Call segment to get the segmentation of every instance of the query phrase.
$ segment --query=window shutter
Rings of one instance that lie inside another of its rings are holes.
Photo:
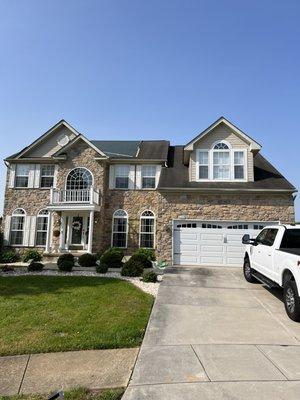
[[[23,237],[23,246],[28,246],[29,244],[29,237],[30,231],[31,217],[26,215],[25,218],[25,225]]]
[[[4,233],[4,245],[7,246],[9,245],[10,239],[10,228],[11,220],[11,216],[6,216],[5,220]]]
[[[28,245],[33,247],[34,246],[35,246],[36,227],[36,216],[32,216],[27,218],[31,219],[29,235],[29,241]]]
[[[35,165],[33,164],[30,165],[28,180],[28,186],[29,188],[33,188],[34,187],[34,183],[35,169]]]
[[[115,186],[115,170],[114,165],[110,165],[109,170],[109,189],[113,189]]]
[[[14,188],[15,184],[15,175],[16,165],[14,164],[12,164],[9,169],[9,185],[8,187],[10,188]]]
[[[161,171],[161,166],[159,165],[158,164],[156,168],[156,172],[155,187],[159,186],[158,185]]]
[[[35,166],[34,183],[34,188],[39,188],[40,186],[40,174],[41,166],[40,164],[36,164]]]
[[[57,163],[55,166],[54,174],[53,187],[56,188],[57,188],[57,179],[59,166]]]
[[[141,165],[137,165],[136,170],[136,188],[138,189],[142,189],[142,167]]]
[[[134,189],[135,187],[135,165],[131,165],[130,167],[129,174],[129,189]]]

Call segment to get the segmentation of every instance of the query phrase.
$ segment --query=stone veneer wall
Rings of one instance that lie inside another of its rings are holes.
[[[190,194],[168,193],[160,193],[156,191],[130,191],[108,190],[105,199],[105,217],[103,223],[104,227],[103,238],[103,242],[104,247],[110,247],[111,239],[112,216],[114,211],[120,208],[127,211],[129,220],[128,254],[138,248],[140,215],[143,210],[150,209],[155,213],[156,219],[156,251],[158,257],[170,260],[172,257],[172,221],[180,216],[185,215],[187,219],[209,220],[258,221],[279,221],[287,223],[294,222],[295,217],[293,199],[291,195],[278,195],[234,194],[223,195],[217,194],[202,194],[196,193]]]

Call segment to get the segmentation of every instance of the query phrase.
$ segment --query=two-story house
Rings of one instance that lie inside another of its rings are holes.
[[[265,224],[283,222],[294,222],[294,187],[260,154],[261,146],[253,139],[227,120],[222,117],[186,144],[175,147],[165,140],[116,141],[88,139],[63,120],[58,123],[27,147],[6,159],[7,175],[4,209],[4,235],[6,245],[18,248],[41,248],[48,254],[55,255],[65,252],[98,252],[110,246],[123,247],[129,254],[138,247],[155,248],[158,258],[172,260],[177,264],[204,265],[241,265],[243,257],[242,235],[247,232],[254,236]]]

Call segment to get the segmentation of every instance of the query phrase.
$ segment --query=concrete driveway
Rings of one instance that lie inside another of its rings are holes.
[[[147,330],[129,386],[125,392],[124,400],[162,399],[167,400],[184,399],[188,400],[201,399],[219,400],[240,399],[299,399],[300,387],[300,325],[288,319],[285,313],[280,290],[269,290],[259,284],[250,284],[245,281],[240,269],[226,268],[213,268],[175,267],[168,270],[160,287]]]

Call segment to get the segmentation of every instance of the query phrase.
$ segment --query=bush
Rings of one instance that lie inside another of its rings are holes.
[[[4,242],[3,232],[0,230],[0,254],[1,254],[3,250]]]
[[[41,261],[42,259],[42,254],[38,251],[33,249],[29,249],[25,251],[22,258],[23,262],[28,262],[30,260],[37,261]]]
[[[44,265],[42,263],[38,262],[34,262],[36,261],[32,262],[28,265],[27,269],[29,272],[38,271],[42,271],[44,267]]]
[[[73,255],[71,253],[67,253],[60,256],[59,257],[57,263],[58,268],[60,271],[64,271],[68,272],[72,271],[73,268],[75,263],[75,259]]]
[[[107,264],[102,263],[96,266],[96,272],[99,273],[107,273],[108,269],[108,268]]]
[[[6,250],[8,251],[4,251],[0,256],[0,262],[3,263],[13,263],[19,261],[20,257],[19,256],[15,251],[11,250]]]
[[[135,277],[140,276],[142,275],[144,266],[142,262],[138,260],[132,259],[132,257],[126,262],[125,262],[121,270],[121,274],[122,276]]]
[[[139,260],[144,264],[144,268],[151,268],[152,266],[152,265],[151,261],[155,261],[156,260],[155,253],[153,249],[141,248],[135,252],[132,257],[134,257],[134,259]]]
[[[104,252],[100,258],[100,264],[105,264],[110,268],[121,268],[123,264],[122,261],[124,254],[123,250],[118,248],[110,248]]]
[[[142,281],[145,282],[150,282],[154,283],[157,282],[157,274],[153,271],[144,271],[143,275],[142,276]]]
[[[78,258],[78,262],[80,266],[85,267],[92,267],[96,265],[96,256],[92,254],[88,253],[84,254],[83,254]]]

